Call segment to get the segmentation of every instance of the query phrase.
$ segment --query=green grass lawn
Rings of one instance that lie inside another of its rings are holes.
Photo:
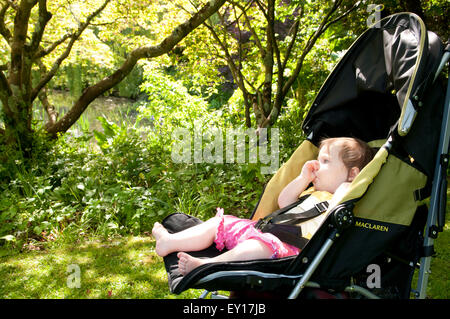
[[[150,237],[131,237],[107,241],[93,240],[78,244],[53,243],[43,250],[34,250],[20,253],[7,250],[0,250],[0,277],[2,281],[0,288],[0,299],[26,299],[30,298],[39,299],[106,299],[111,298],[130,299],[168,299],[179,298],[183,299],[196,298],[201,294],[201,290],[192,289],[179,295],[172,295],[168,289],[167,278],[162,259],[154,253],[154,240]],[[437,255],[432,262],[432,272],[429,278],[428,291],[428,298],[450,299],[449,290],[448,266],[450,259],[450,255],[448,250],[450,237],[450,226],[447,222],[444,232],[440,234],[436,246]],[[71,275],[75,274],[74,269],[70,265],[78,265],[80,272],[80,287],[69,288]]]
[[[132,299],[168,299],[179,298],[184,299],[197,298],[203,291],[192,289],[179,295],[172,295],[168,289],[167,278],[162,258],[158,257],[154,251],[155,243],[152,237],[137,237],[131,236],[105,241],[91,239],[76,243],[59,240],[54,242],[40,243],[28,247],[26,251],[20,253],[10,249],[3,248],[0,252],[0,299],[16,299],[29,298],[44,299],[48,298],[61,299],[105,299],[109,298]],[[447,213],[446,225],[443,232],[439,236],[435,243],[436,255],[432,261],[427,293],[428,298],[439,299],[450,299],[450,282],[448,273],[450,261],[450,217]],[[80,288],[70,288],[67,281],[75,272],[71,265],[78,265],[80,273]],[[447,212],[450,206],[447,202]]]
[[[448,212],[450,211],[450,202],[447,200],[447,206],[446,223],[443,232],[441,232],[435,242],[435,250],[436,254],[432,260],[431,265],[431,273],[429,279],[427,292],[428,298],[450,299],[450,278],[449,274],[450,266],[450,217]],[[450,198],[449,190],[447,193],[447,198]]]
[[[2,281],[0,288],[0,298],[53,298],[57,299],[112,298],[132,299],[145,298],[156,299],[179,298],[197,298],[202,291],[194,290],[186,292],[179,296],[174,295],[169,292],[166,274],[163,262],[154,252],[154,240],[150,237],[128,237],[104,242],[97,240],[92,240],[78,244],[52,244],[48,249],[16,253],[6,250],[0,251],[0,277]],[[75,274],[75,270],[69,265],[78,265],[80,272],[80,287],[69,288],[71,277]]]

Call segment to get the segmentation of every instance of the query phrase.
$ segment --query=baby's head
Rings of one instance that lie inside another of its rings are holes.
[[[371,161],[374,155],[374,151],[368,144],[361,140],[356,138],[341,137],[339,138],[327,138],[321,141],[319,148],[320,150],[325,149],[329,150],[331,145],[336,145],[339,149],[339,156],[342,161],[349,171],[351,168],[356,167],[361,170]]]
[[[364,142],[356,138],[329,138],[323,140],[320,145],[318,160],[319,164],[319,169],[315,171],[316,177],[313,182],[316,190],[321,191],[327,191],[333,194],[339,186],[345,182],[351,182],[362,169],[366,165],[370,162],[374,154],[373,150]]]

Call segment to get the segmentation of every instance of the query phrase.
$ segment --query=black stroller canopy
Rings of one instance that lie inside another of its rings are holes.
[[[433,33],[427,33],[423,22],[416,14],[402,13],[382,19],[378,26],[373,26],[360,36],[337,65],[324,83],[311,108],[303,124],[303,130],[314,143],[324,136],[355,136],[367,141],[384,139],[397,128],[399,136],[404,136],[408,134],[416,117],[417,111],[422,104],[423,91],[429,81],[433,80],[432,73],[438,66],[442,52],[442,44]]]

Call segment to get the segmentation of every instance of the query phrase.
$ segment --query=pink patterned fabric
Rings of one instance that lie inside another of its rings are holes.
[[[284,243],[275,236],[269,233],[264,233],[253,227],[258,222],[229,215],[224,215],[224,211],[223,208],[217,208],[216,218],[217,217],[221,218],[216,234],[215,240],[216,248],[221,251],[223,248],[232,249],[242,242],[249,239],[255,239],[259,240],[268,246],[272,250],[273,254],[271,258],[279,258],[296,255],[301,251],[297,247]]]

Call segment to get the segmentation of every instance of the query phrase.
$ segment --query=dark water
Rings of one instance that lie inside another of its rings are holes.
[[[73,134],[78,135],[85,131],[91,131],[96,130],[101,131],[102,127],[98,117],[103,117],[119,125],[123,123],[128,125],[132,125],[136,122],[137,113],[136,108],[137,102],[131,99],[114,97],[99,97],[91,103],[76,123],[72,126],[70,130]],[[69,92],[61,91],[52,91],[49,95],[49,100],[52,105],[54,105],[59,114],[59,119],[71,108],[77,97],[72,96]],[[40,120],[48,117],[43,110],[35,110],[35,119]]]

